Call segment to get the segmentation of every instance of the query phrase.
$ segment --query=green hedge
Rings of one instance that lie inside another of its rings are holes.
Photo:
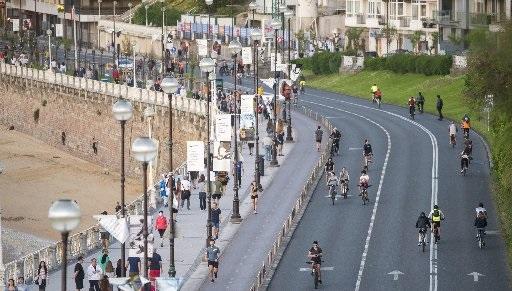
[[[333,53],[329,52],[317,52],[312,57],[297,59],[292,61],[292,63],[302,65],[302,68],[306,70],[311,70],[315,75],[324,74],[338,73],[342,58],[343,53],[337,52]]]
[[[449,75],[452,64],[452,56],[439,56],[403,54],[396,54],[386,58],[379,57],[373,58],[365,58],[365,64],[364,66],[365,70],[369,70],[373,71],[380,70],[389,70],[398,73],[416,73],[423,74],[428,76],[433,75]]]

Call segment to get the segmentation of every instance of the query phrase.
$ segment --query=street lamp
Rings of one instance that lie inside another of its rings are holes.
[[[133,5],[130,1],[128,4],[128,5],[130,12],[129,23],[132,24],[132,10],[131,10]]]
[[[128,101],[124,99],[120,99],[114,104],[112,109],[113,113],[115,119],[120,122],[121,126],[121,216],[124,220],[125,214],[125,128],[126,122],[132,118],[133,114],[133,109],[132,104]],[[121,260],[126,263],[125,252],[125,243],[121,243]],[[126,274],[125,268],[122,268],[122,272],[123,278]]]
[[[147,171],[149,162],[153,161],[156,156],[157,152],[157,145],[151,138],[147,137],[140,137],[135,140],[132,145],[131,149],[134,156],[137,161],[142,162],[143,168],[143,188],[144,194],[143,205],[144,209],[143,226],[144,248],[144,272],[143,274],[145,278],[148,278],[148,221],[148,202],[147,179]]]
[[[161,37],[161,65],[161,71],[163,75],[164,73],[164,65],[165,59],[164,61],[165,53],[165,46],[164,42],[165,36],[164,32],[165,18],[165,11],[166,9],[164,5],[164,0],[160,0],[162,6],[161,8],[162,14],[162,18]]]
[[[256,156],[255,163],[254,179],[256,183],[256,185],[260,186],[260,176],[258,164],[260,159],[259,152],[259,113],[258,109],[259,105],[258,84],[258,64],[259,60],[258,53],[258,46],[260,41],[262,37],[262,33],[260,29],[254,28],[251,33],[251,38],[253,42],[254,52],[253,62],[254,78],[254,91],[256,101],[255,104],[255,120],[256,118],[255,125],[256,129],[255,136],[255,145],[256,143],[255,156]]]
[[[146,5],[144,6],[145,10],[145,25],[147,28],[148,24],[148,13],[149,5]]]
[[[294,12],[291,10],[287,9],[284,13],[284,17],[287,18],[288,24],[288,62],[287,66],[288,72],[288,78],[291,79],[291,53],[290,55],[291,49],[291,17],[294,16]],[[293,142],[292,130],[291,121],[291,100],[289,97],[287,101],[288,107],[288,113],[287,132],[286,141],[289,142]]]
[[[48,42],[49,58],[49,68],[51,69],[52,58],[51,51],[51,38],[52,30],[50,29],[49,28],[46,32],[48,36]]]
[[[172,152],[173,140],[172,105],[172,96],[177,90],[179,84],[177,80],[173,77],[165,77],[161,82],[161,87],[164,93],[168,95],[169,109],[169,138],[168,142],[169,146],[169,172],[173,172],[173,156]],[[169,209],[170,225],[170,265],[168,273],[170,277],[174,278],[176,274],[175,264],[174,247],[175,226],[174,224],[173,211],[172,213],[174,199],[173,194],[174,182],[173,184],[171,179],[170,188],[170,198],[169,196],[170,203]]]
[[[279,29],[281,29],[281,21],[275,17],[271,22],[271,25],[274,30],[275,41],[274,46],[274,74],[274,87],[273,110],[273,129],[274,141],[276,138],[276,129],[277,117],[276,113],[277,107],[277,91],[278,85],[277,62],[277,34]],[[277,150],[275,142],[273,142],[272,149],[272,159],[269,165],[275,167],[279,166],[277,159]]]
[[[206,246],[209,247],[209,242],[212,237],[211,202],[211,195],[212,197],[211,188],[210,178],[211,166],[211,161],[210,157],[211,153],[210,143],[210,112],[211,92],[210,87],[211,83],[209,79],[209,76],[213,71],[215,67],[215,61],[209,57],[206,57],[200,60],[199,66],[201,71],[206,74],[207,86],[207,108],[206,112],[207,126],[207,167],[206,174],[207,194],[208,200],[207,205],[208,209],[207,224],[206,226],[207,230]]]
[[[51,207],[49,208],[48,217],[53,228],[61,233],[62,239],[62,265],[61,290],[66,291],[67,262],[67,249],[69,233],[78,227],[80,222],[81,214],[79,206],[77,202],[69,199],[61,199],[52,203]]]
[[[231,217],[231,223],[240,223],[242,219],[239,210],[239,197],[238,192],[239,188],[238,183],[238,172],[236,168],[238,165],[239,160],[238,153],[238,146],[237,139],[238,141],[237,120],[237,116],[238,112],[237,105],[237,94],[238,96],[236,85],[237,87],[237,70],[238,66],[237,61],[237,57],[242,49],[241,43],[237,40],[233,39],[229,44],[228,48],[232,55],[234,62],[234,79],[235,83],[234,88],[234,126],[234,160],[235,164],[234,173],[234,184],[233,188],[234,192],[233,203],[233,209]]]
[[[113,1],[113,63],[116,64],[116,53],[118,54],[116,43],[117,32],[116,31],[116,9],[117,1]],[[117,65],[119,65],[119,62],[117,62]]]
[[[97,32],[97,45],[99,49],[100,47],[100,31],[99,26],[98,24],[101,19],[101,6],[102,0],[97,0],[98,4],[98,15]]]

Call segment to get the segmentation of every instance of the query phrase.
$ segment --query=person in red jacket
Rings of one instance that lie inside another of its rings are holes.
[[[161,241],[161,247],[163,247],[163,237],[168,225],[168,220],[166,216],[164,216],[163,211],[159,211],[159,213],[155,221],[155,229],[159,232]]]

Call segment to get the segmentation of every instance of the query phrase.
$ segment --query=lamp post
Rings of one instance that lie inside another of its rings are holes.
[[[207,56],[209,56],[210,58],[211,54],[210,51],[212,50],[209,48],[210,32],[210,10],[212,3],[213,5],[213,0],[205,0],[205,4],[207,5],[208,16],[208,20],[207,37],[207,49],[208,47]]]
[[[233,188],[234,192],[233,203],[233,209],[231,217],[231,223],[240,223],[242,220],[241,216],[239,212],[239,197],[238,193],[239,187],[238,182],[239,180],[237,167],[239,162],[238,149],[238,144],[237,117],[238,113],[237,102],[237,92],[236,88],[237,84],[237,57],[242,49],[241,43],[238,40],[234,39],[229,44],[228,48],[232,55],[234,62],[235,69],[234,72],[234,78],[235,82],[234,89],[234,160],[235,164],[234,171],[234,184]]]
[[[117,51],[116,40],[117,35],[116,28],[116,9],[117,1],[113,1],[113,63],[116,64],[116,56],[119,52]],[[118,66],[120,64],[118,63],[117,63]]]
[[[137,49],[136,43],[134,43],[132,44],[133,60],[133,87],[135,88],[137,87],[136,72],[136,47]]]
[[[144,6],[145,10],[145,25],[147,28],[148,24],[148,13],[149,5],[146,5]]]
[[[160,0],[160,1],[162,5],[161,9],[162,13],[162,17],[161,36],[161,71],[163,75],[164,73],[164,67],[165,47],[165,43],[164,45],[165,39],[164,29],[165,21],[165,11],[166,9],[164,5],[164,0]]]
[[[274,56],[274,87],[273,110],[273,136],[275,141],[276,135],[276,129],[277,119],[276,121],[277,116],[276,112],[277,108],[277,93],[278,85],[277,62],[277,34],[281,26],[281,21],[276,18],[272,20],[271,25],[274,30],[275,39]],[[277,159],[277,151],[276,144],[277,143],[273,142],[272,149],[272,159],[269,165],[275,167],[279,166]]]
[[[255,104],[255,129],[256,127],[255,136],[255,143],[256,147],[255,152],[256,157],[255,162],[254,180],[259,187],[260,183],[260,176],[258,164],[260,159],[259,152],[259,113],[258,109],[259,105],[258,84],[258,55],[257,51],[259,43],[262,37],[262,33],[260,29],[254,28],[251,33],[251,38],[253,42],[254,52],[253,65],[254,69],[254,91],[256,101]]]
[[[208,201],[207,204],[208,213],[207,220],[207,226],[206,224],[207,231],[206,246],[209,247],[209,241],[212,237],[212,232],[211,209],[211,185],[210,181],[211,163],[210,154],[211,156],[210,139],[210,112],[211,92],[210,85],[211,83],[209,79],[210,73],[214,71],[215,65],[214,60],[209,57],[206,57],[200,60],[199,66],[201,71],[206,74],[207,86],[207,109],[206,113],[207,125],[207,168],[206,172],[207,194]]]
[[[157,147],[155,142],[151,138],[147,137],[140,137],[133,142],[131,150],[136,160],[142,162],[143,168],[143,183],[144,199],[143,203],[144,211],[143,226],[144,248],[143,274],[145,278],[148,278],[148,219],[147,221],[148,213],[148,202],[147,179],[147,171],[149,162],[153,160],[156,156],[157,152]]]
[[[285,20],[285,12],[288,10],[286,5],[282,2],[278,7],[279,13],[280,11],[280,16],[282,31],[282,39],[281,56],[282,61],[284,59],[285,41],[285,27],[286,29]],[[286,101],[285,99],[282,113],[283,121],[287,122],[287,112]]]
[[[288,72],[288,78],[291,79],[291,25],[291,18],[294,14],[295,13],[291,10],[287,9],[284,13],[284,17],[286,17],[288,22],[288,62],[287,66]],[[286,103],[287,103],[288,107],[288,113],[287,132],[286,141],[289,142],[293,142],[292,130],[291,121],[291,100],[289,97]]]
[[[129,23],[132,24],[132,10],[131,10],[133,5],[130,1],[128,4],[128,6],[130,11],[129,18]]]
[[[69,233],[79,226],[81,214],[79,206],[77,202],[69,199],[61,199],[52,203],[51,207],[49,208],[48,217],[51,222],[53,228],[61,233],[62,241],[62,261],[61,290],[66,291],[67,261],[67,249]]]
[[[256,2],[252,1],[253,2],[250,2],[248,6],[249,10],[251,10],[252,14],[252,20],[249,27],[252,28],[254,20],[255,20],[254,17],[256,9],[257,11],[258,6]],[[251,36],[252,38],[252,35]]]
[[[99,22],[101,19],[101,6],[102,0],[98,0],[98,14],[97,31],[97,43],[98,49],[100,46],[100,35]]]
[[[173,172],[173,155],[172,151],[173,141],[172,105],[172,94],[176,93],[179,84],[177,80],[173,77],[165,77],[161,82],[161,87],[164,93],[168,95],[169,109],[169,138],[168,142],[169,146],[169,172]],[[175,264],[174,247],[174,238],[175,234],[173,212],[172,213],[174,199],[173,194],[174,183],[170,183],[170,198],[169,196],[170,203],[169,207],[170,231],[170,264],[168,273],[170,277],[174,278],[176,274]]]
[[[50,29],[49,28],[46,32],[48,36],[48,42],[49,58],[49,68],[51,68],[52,57],[51,50],[51,38],[52,30]]]
[[[120,122],[121,126],[121,190],[121,216],[124,220],[125,216],[125,128],[126,122],[132,118],[133,113],[133,109],[132,104],[128,101],[123,99],[119,99],[114,105],[112,110],[115,119]],[[125,254],[125,243],[121,243],[121,259],[124,265],[126,261]],[[126,276],[126,272],[125,268],[122,268],[122,273],[123,277]]]

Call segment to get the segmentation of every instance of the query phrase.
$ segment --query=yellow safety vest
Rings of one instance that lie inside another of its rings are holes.
[[[439,213],[439,216],[432,215],[432,221],[435,222],[440,222],[441,220],[441,216]]]

